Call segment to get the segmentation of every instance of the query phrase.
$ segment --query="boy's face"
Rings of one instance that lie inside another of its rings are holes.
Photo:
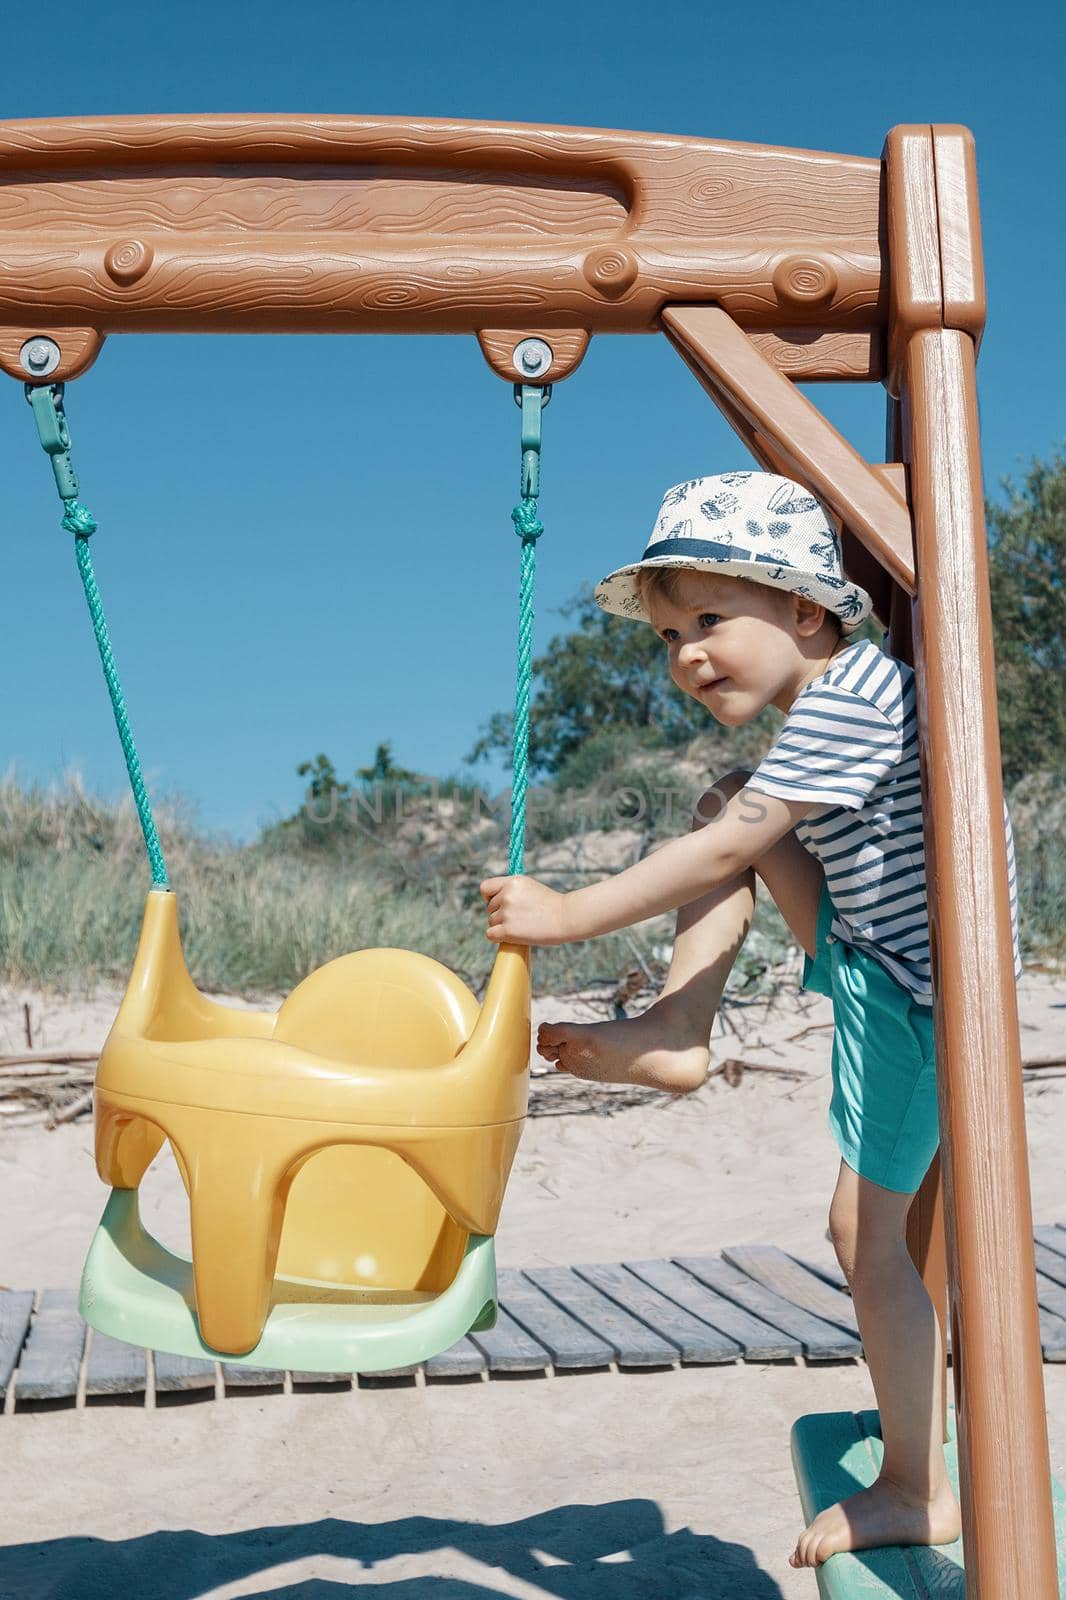
[[[655,630],[667,645],[671,675],[676,685],[703,705],[722,724],[739,727],[753,720],[768,704],[786,712],[810,676],[811,660],[798,627],[795,597],[783,591],[725,576],[684,571],[680,573],[671,599],[654,592],[647,603]]]

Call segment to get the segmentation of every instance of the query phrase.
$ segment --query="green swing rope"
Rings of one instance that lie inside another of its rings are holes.
[[[41,443],[52,462],[57,488],[65,508],[60,526],[75,536],[75,553],[133,795],[151,867],[153,889],[169,889],[166,865],[129,720],[90,552],[89,538],[98,526],[91,512],[78,499],[78,482],[70,460],[70,436],[62,406],[62,385],[25,386],[36,421]]]
[[[532,672],[532,636],[537,540],[544,531],[538,513],[539,476],[542,408],[550,396],[550,387],[516,385],[516,399],[522,407],[522,464],[521,501],[512,512],[512,521],[522,544],[521,554],[516,692],[513,737],[512,794],[508,872],[513,875],[523,873],[528,789],[529,713]]]

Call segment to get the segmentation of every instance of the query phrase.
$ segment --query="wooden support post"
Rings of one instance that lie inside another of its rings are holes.
[[[977,411],[974,345],[962,330],[928,329],[911,335],[904,361],[904,424],[908,436],[919,587],[914,613],[923,769],[928,795],[927,830],[931,938],[937,1007],[938,1079],[952,1308],[953,1369],[958,1425],[968,1595],[985,1600],[1058,1600],[1058,1588],[1038,1321],[1022,1080],[1008,890]]]
[[[946,1253],[940,1156],[937,1152],[911,1207],[907,1222],[907,1247],[912,1260],[921,1277],[937,1317],[941,1339],[941,1367],[942,1427],[944,1439],[948,1439],[947,1415],[948,1410],[947,1331],[948,1306]],[[914,667],[912,608],[911,599],[893,583],[888,612],[888,644],[892,655]],[[885,452],[887,461],[905,463],[906,453],[900,401],[889,394],[886,398]]]

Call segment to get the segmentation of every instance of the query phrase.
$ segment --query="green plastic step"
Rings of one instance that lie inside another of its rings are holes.
[[[887,1547],[835,1555],[815,1570],[821,1600],[967,1600],[961,1539],[951,1544],[933,1547]],[[803,1416],[794,1425],[791,1438],[792,1457],[804,1517],[808,1523],[824,1508],[873,1483],[880,1469],[883,1448],[877,1411],[845,1412]],[[1066,1596],[1066,1496],[1058,1482],[1052,1480],[1057,1542],[1060,1590]],[[947,1466],[956,1494],[959,1488],[957,1455],[953,1419],[949,1417],[950,1438],[945,1447]]]

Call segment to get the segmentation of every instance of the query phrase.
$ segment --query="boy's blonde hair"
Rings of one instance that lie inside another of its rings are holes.
[[[683,579],[702,576],[700,569],[695,569],[663,565],[643,568],[636,575],[635,584],[642,603],[647,610],[653,598],[660,597],[670,603],[679,604]],[[778,595],[787,595],[788,591],[773,587],[742,576],[708,573],[707,576],[716,577],[717,581],[734,582],[758,589],[764,593],[769,591]],[[837,632],[842,634],[842,620],[837,614],[825,609],[825,619],[835,625]]]

